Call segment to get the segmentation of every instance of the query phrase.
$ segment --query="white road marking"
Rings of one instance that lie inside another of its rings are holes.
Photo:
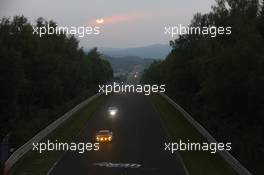
[[[102,167],[111,168],[138,168],[142,166],[140,164],[132,163],[117,163],[105,162],[102,162],[98,163],[93,163],[93,165]]]

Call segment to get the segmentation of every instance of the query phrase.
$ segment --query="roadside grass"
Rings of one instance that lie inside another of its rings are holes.
[[[67,121],[60,126],[44,139],[41,141],[48,141],[46,140],[55,141],[56,139],[60,142],[71,142],[83,129],[87,123],[87,122],[98,106],[105,100],[106,96],[100,96],[92,101],[86,106],[79,111]],[[64,153],[63,152],[55,151],[45,151],[41,154],[36,151],[29,151],[26,155],[17,162],[11,169],[10,174],[15,175],[42,175],[47,174],[49,170],[60,156]]]
[[[184,116],[160,95],[151,95],[151,100],[157,110],[158,111],[168,130],[175,142],[179,142],[179,140],[186,142],[200,142],[206,142],[206,140],[184,117]],[[179,151],[185,165],[190,175],[237,175],[236,171],[217,153],[213,154],[207,151]]]

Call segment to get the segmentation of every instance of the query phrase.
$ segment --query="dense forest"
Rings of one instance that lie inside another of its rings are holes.
[[[0,94],[0,141],[8,135],[12,147],[16,148],[30,138],[39,131],[75,105],[86,98],[97,92],[97,84],[107,81],[112,78],[113,72],[109,62],[100,58],[100,54],[98,53],[96,47],[86,54],[79,46],[78,40],[73,36],[67,36],[63,34],[44,35],[41,37],[33,34],[32,26],[56,26],[56,23],[52,21],[47,21],[42,18],[37,19],[36,24],[31,24],[24,16],[17,16],[12,19],[6,18],[2,18],[0,22],[0,83],[1,87]]]
[[[150,83],[162,83],[166,84],[167,90],[167,94],[183,107],[211,133],[220,141],[231,141],[233,146],[232,154],[254,174],[263,174],[264,150],[264,52],[264,7],[263,0],[260,5],[258,0],[217,0],[210,13],[204,14],[197,13],[191,22],[190,26],[198,27],[209,26],[232,26],[232,35],[220,35],[214,38],[206,35],[181,35],[174,41],[169,42],[173,49],[164,61],[157,61],[152,64],[149,69],[145,70],[142,81]]]

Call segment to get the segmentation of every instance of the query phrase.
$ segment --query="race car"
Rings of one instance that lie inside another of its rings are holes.
[[[101,130],[97,132],[95,136],[96,141],[99,142],[111,142],[113,138],[113,133],[111,131],[107,130]]]

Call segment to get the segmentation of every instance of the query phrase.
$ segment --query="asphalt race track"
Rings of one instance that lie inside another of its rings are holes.
[[[167,132],[165,130],[157,113],[147,97],[136,94],[116,94],[108,98],[97,110],[87,124],[85,129],[76,140],[76,142],[94,142],[94,134],[101,129],[110,129],[113,133],[113,139],[112,143],[100,143],[100,151],[92,151],[81,154],[72,151],[66,152],[61,156],[50,171],[49,175],[173,175],[181,175],[185,174],[181,161],[176,156],[164,151],[164,142],[169,141]],[[119,110],[114,119],[110,117],[107,110],[109,106],[116,106]]]

